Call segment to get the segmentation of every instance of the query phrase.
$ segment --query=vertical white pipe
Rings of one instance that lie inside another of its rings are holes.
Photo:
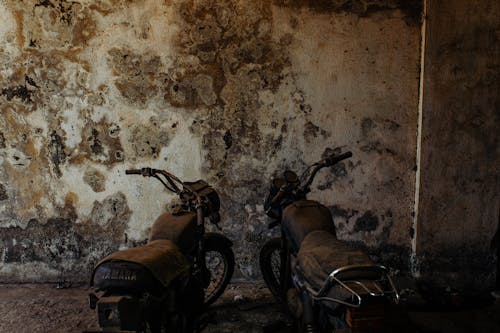
[[[423,110],[424,86],[425,57],[426,45],[427,8],[427,2],[431,0],[423,0],[423,7],[421,33],[420,60],[419,96],[418,107],[417,139],[416,146],[416,162],[415,185],[413,217],[412,225],[413,235],[411,246],[410,268],[411,272],[414,277],[420,277],[420,272],[419,263],[417,250],[418,230],[419,207],[420,201],[421,177],[421,156],[422,134]]]

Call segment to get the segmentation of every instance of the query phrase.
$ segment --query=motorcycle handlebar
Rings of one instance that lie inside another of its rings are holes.
[[[129,169],[125,171],[125,174],[129,174],[128,175],[132,174],[136,174],[141,175],[145,177],[151,176],[155,176],[156,172],[160,170],[156,170],[148,167],[147,168],[137,169]]]
[[[127,169],[129,170],[125,170],[125,174],[129,175],[132,174],[142,174],[141,170],[135,169]]]
[[[300,185],[298,183],[293,185],[290,183],[281,187],[276,195],[272,199],[269,205],[271,207],[275,206],[280,203],[291,190],[297,188],[298,192],[304,195],[309,192],[309,188],[315,176],[319,170],[325,167],[334,165],[345,159],[352,157],[353,153],[349,151],[339,155],[334,154],[326,158],[321,161],[314,164],[314,167],[310,173],[306,181]]]
[[[281,202],[281,201],[285,196],[287,193],[286,189],[284,188],[280,188],[279,192],[274,196],[270,204],[270,207],[272,207]]]
[[[345,159],[352,157],[352,152],[349,151],[340,155],[332,155],[328,157],[324,160],[325,166],[331,166]]]
[[[352,152],[348,151],[348,152],[338,155],[334,155],[334,154],[326,158],[319,163],[316,164],[316,166],[311,172],[308,179],[307,180],[301,187],[301,191],[305,193],[309,192],[309,187],[314,179],[315,176],[318,171],[324,167],[331,166],[338,163],[343,160],[352,157]]]
[[[175,193],[180,194],[182,190],[178,187],[179,183],[183,188],[183,182],[172,174],[164,170],[154,169],[148,167],[140,169],[129,169],[125,170],[125,174],[130,175],[132,174],[141,175],[145,177],[153,177],[157,179],[169,190]],[[164,179],[161,178],[160,175],[164,177]],[[183,189],[186,190],[188,189]]]

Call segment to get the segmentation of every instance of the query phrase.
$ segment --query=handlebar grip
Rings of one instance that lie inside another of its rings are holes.
[[[154,175],[156,171],[155,169],[152,169],[148,167],[147,168],[137,169],[129,169],[124,172],[127,174],[136,174],[141,175],[145,177],[149,177],[154,176]]]
[[[278,193],[274,196],[270,204],[271,207],[276,205],[277,204],[281,202],[281,201],[285,196],[287,192],[283,189],[280,189]]]
[[[349,151],[347,152],[337,156],[333,155],[325,159],[325,166],[331,166],[345,159],[352,157],[352,152]]]

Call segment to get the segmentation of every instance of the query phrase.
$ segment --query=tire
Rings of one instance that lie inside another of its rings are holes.
[[[283,303],[284,297],[284,293],[281,280],[281,238],[273,238],[265,243],[260,252],[259,261],[261,272],[264,280],[268,288],[276,299],[276,300]]]
[[[208,306],[215,302],[224,292],[232,277],[235,266],[235,261],[234,254],[231,248],[232,243],[224,236],[216,233],[207,233],[205,240],[205,255],[207,268],[210,272],[210,280],[209,284],[205,290],[205,298],[204,305]]]

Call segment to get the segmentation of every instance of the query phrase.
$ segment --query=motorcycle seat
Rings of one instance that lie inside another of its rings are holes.
[[[165,287],[178,277],[188,272],[190,268],[190,263],[177,246],[171,240],[155,240],[145,245],[116,252],[103,259],[97,264],[92,276],[91,283],[100,289],[104,286],[111,287],[115,286],[118,287],[125,285],[131,287],[144,284],[146,280],[151,279],[151,277]]]
[[[342,267],[353,265],[374,265],[374,263],[365,252],[343,241],[337,239],[333,234],[321,230],[311,232],[304,238],[297,256],[297,264],[300,271],[303,276],[314,289],[319,290],[327,280],[331,272]],[[369,271],[361,270],[358,270],[338,275],[343,280],[369,280],[378,278],[381,275]]]
[[[153,224],[150,232],[148,241],[151,242],[157,240],[170,240],[178,246],[182,253],[187,254],[191,253],[193,251],[196,244],[196,233],[197,217],[196,213],[185,211],[179,211],[177,212],[168,212],[159,216]]]
[[[318,230],[322,230],[335,235],[335,229],[330,210],[328,208],[316,201],[308,200],[299,200],[287,206],[283,211],[282,224],[290,245],[293,252],[297,252],[306,236],[311,232]]]

